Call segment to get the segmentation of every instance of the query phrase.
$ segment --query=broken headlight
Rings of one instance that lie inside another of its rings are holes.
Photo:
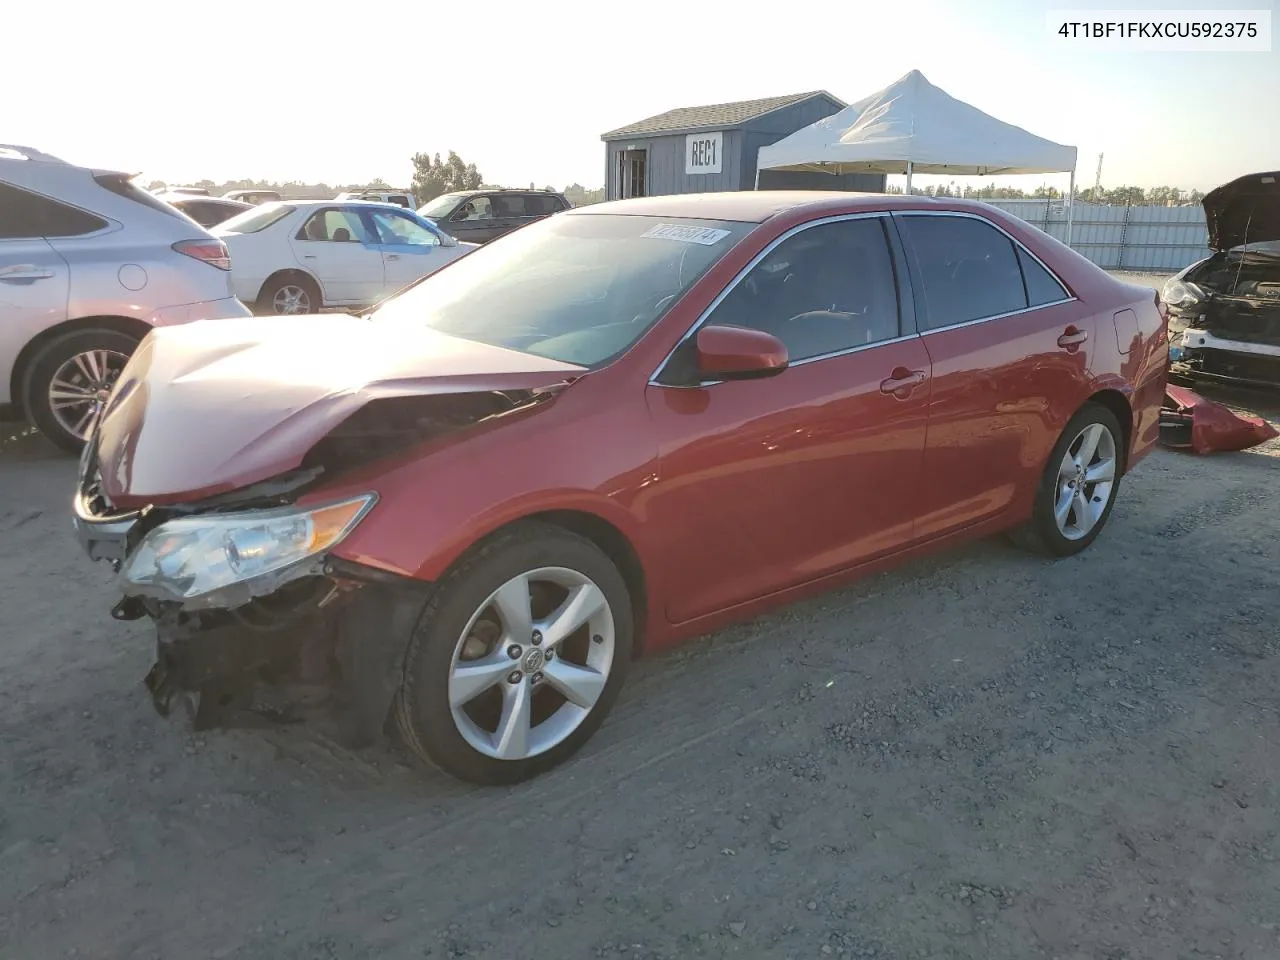
[[[128,559],[121,574],[123,590],[126,595],[145,595],[178,601],[191,606],[233,606],[275,589],[282,583],[308,572],[305,561],[316,557],[339,543],[369,511],[376,499],[373,493],[345,501],[313,507],[295,507],[183,517],[163,523],[149,533]]]
[[[1173,278],[1166,282],[1161,292],[1161,300],[1168,306],[1179,308],[1185,308],[1197,302],[1207,299],[1206,293],[1194,283]]]

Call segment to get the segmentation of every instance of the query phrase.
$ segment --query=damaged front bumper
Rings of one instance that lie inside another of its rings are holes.
[[[431,590],[431,584],[393,575],[321,553],[243,589],[223,590],[188,603],[165,592],[126,583],[111,615],[118,620],[152,619],[156,629],[156,662],[144,680],[156,710],[168,717],[180,703],[198,728],[323,718],[329,721],[332,733],[351,743],[368,743],[379,735],[400,682],[404,651]],[[117,511],[101,492],[91,454],[87,449],[73,503],[73,525],[80,544],[91,559],[107,563],[123,577],[150,534],[175,521],[172,508]],[[207,514],[186,512],[193,519]]]
[[[1228,338],[1201,327],[1189,326],[1172,343],[1170,354],[1171,366],[1170,371],[1174,376],[1247,386],[1280,387],[1280,345],[1270,343]]]

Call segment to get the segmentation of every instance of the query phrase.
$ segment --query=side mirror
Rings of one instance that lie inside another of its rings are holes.
[[[788,368],[789,358],[785,345],[777,338],[763,331],[727,325],[710,325],[700,329],[695,336],[698,374],[705,380],[743,380],[774,376]]]

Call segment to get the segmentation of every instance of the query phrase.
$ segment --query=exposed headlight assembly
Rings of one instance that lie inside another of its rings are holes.
[[[1200,301],[1207,299],[1206,293],[1195,284],[1174,278],[1166,282],[1161,292],[1161,299],[1167,306],[1184,308]]]
[[[373,493],[331,504],[182,517],[162,524],[148,533],[126,562],[120,575],[123,593],[180,602],[187,609],[235,607],[278,589],[283,583],[318,572],[321,556],[343,539],[371,509],[377,497]]]

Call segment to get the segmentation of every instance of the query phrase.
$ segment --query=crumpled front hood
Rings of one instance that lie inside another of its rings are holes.
[[[537,389],[572,379],[584,372],[582,367],[457,338],[412,324],[372,321],[343,314],[204,321],[152,330],[123,372],[96,433],[97,459],[104,494],[119,508],[179,502],[209,497],[278,475],[299,466],[307,452],[332,429],[372,400],[405,396]]]
[[[1201,202],[1205,213],[1210,248],[1216,251],[1227,250],[1247,243],[1280,240],[1280,172],[1250,174],[1218,187],[1208,193]]]

